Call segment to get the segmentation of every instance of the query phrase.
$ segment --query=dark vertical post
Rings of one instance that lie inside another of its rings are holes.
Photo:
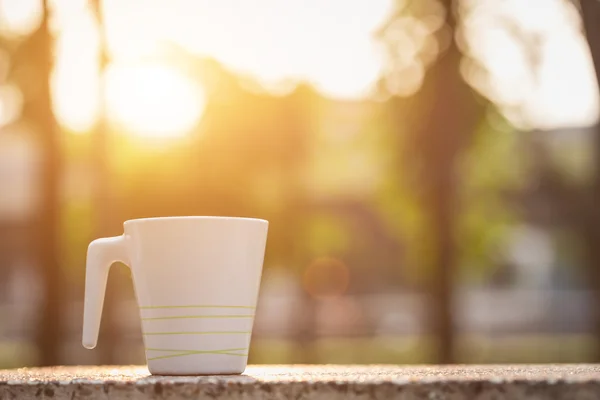
[[[436,363],[451,363],[456,361],[455,352],[454,297],[453,292],[457,268],[456,217],[459,209],[457,187],[459,183],[457,167],[458,158],[465,149],[473,129],[478,107],[473,99],[471,90],[461,77],[460,70],[461,55],[454,38],[457,24],[454,14],[455,0],[442,0],[446,10],[446,27],[451,35],[448,47],[431,67],[427,73],[422,90],[427,110],[426,117],[415,137],[417,149],[423,154],[423,180],[426,187],[425,196],[425,204],[430,226],[432,245],[431,263],[432,271],[430,290],[432,298],[430,316],[430,324],[436,340],[437,356]]]
[[[454,100],[451,80],[458,79],[458,55],[456,47],[452,44],[450,49],[438,62],[431,73],[442,100],[436,101],[431,118],[434,122],[430,124],[432,140],[437,141],[437,146],[429,155],[431,185],[428,202],[434,244],[432,286],[433,305],[432,312],[433,329],[437,340],[438,356],[437,363],[451,363],[455,361],[454,348],[455,343],[453,309],[454,300],[453,289],[456,266],[456,244],[454,240],[456,205],[456,191],[454,141],[458,139],[456,130],[458,129],[451,116]],[[442,111],[445,104],[448,108]]]
[[[583,219],[585,226],[585,241],[589,278],[590,283],[594,292],[594,300],[590,307],[593,313],[593,326],[596,345],[593,357],[595,361],[600,361],[600,211],[597,206],[600,202],[600,127],[598,124],[595,129],[594,158],[596,164],[593,181],[591,184],[590,197],[587,203],[587,212]],[[581,0],[580,3],[585,32],[590,49],[596,73],[597,83],[600,83],[600,2],[596,0]]]
[[[35,35],[39,63],[38,68],[41,85],[34,105],[39,128],[39,132],[42,154],[40,173],[41,195],[38,232],[36,238],[36,253],[38,257],[36,261],[40,269],[44,287],[44,302],[40,311],[39,327],[37,331],[37,342],[40,353],[39,364],[44,365],[52,365],[60,363],[60,343],[62,323],[65,310],[63,306],[63,293],[62,286],[64,281],[58,259],[59,234],[60,196],[59,192],[61,167],[59,132],[57,128],[51,106],[50,80],[52,65],[52,40],[48,25],[49,17],[48,0],[43,1],[43,17],[39,28]]]

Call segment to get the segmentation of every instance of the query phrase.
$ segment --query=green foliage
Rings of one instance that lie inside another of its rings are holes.
[[[461,158],[456,172],[459,184],[459,195],[457,229],[454,238],[459,250],[459,266],[468,279],[481,279],[493,271],[498,253],[508,229],[518,217],[507,200],[509,194],[523,185],[525,165],[521,163],[518,151],[520,134],[503,119],[493,105],[489,105],[487,113],[483,115],[470,144]],[[381,127],[386,130],[388,137],[380,150],[395,160],[386,171],[374,205],[393,233],[406,248],[407,275],[415,282],[426,279],[430,272],[433,251],[432,234],[427,212],[421,196],[422,184],[416,177],[413,161],[407,159],[405,149],[408,144],[410,125],[394,129],[394,123]]]
[[[525,166],[520,160],[518,149],[520,132],[511,127],[503,120],[494,107],[490,105],[487,114],[482,120],[474,135],[472,144],[462,158],[458,174],[461,178],[460,215],[456,240],[460,250],[462,270],[471,277],[480,277],[490,272],[492,268],[508,228],[515,223],[517,216],[506,200],[511,191],[516,191],[523,183]]]
[[[335,254],[340,254],[348,250],[351,242],[350,234],[343,220],[329,214],[319,214],[315,215],[311,215],[307,224],[307,250],[311,257]]]
[[[426,213],[421,200],[421,189],[413,168],[403,157],[406,153],[407,142],[411,128],[410,124],[398,125],[396,121],[402,118],[410,110],[405,107],[398,109],[396,102],[392,102],[387,105],[387,115],[382,116],[379,127],[385,134],[379,149],[382,157],[388,160],[387,168],[383,171],[382,183],[379,187],[374,200],[374,207],[389,230],[405,248],[404,262],[405,276],[415,282],[419,282],[427,275],[427,271],[430,265],[431,245],[430,236],[427,232],[427,222]]]
[[[74,285],[71,287],[77,287],[77,283],[82,283],[84,276],[87,247],[93,236],[93,213],[91,201],[77,200],[72,200],[66,202],[63,206],[60,225],[61,233],[61,264],[64,271]]]

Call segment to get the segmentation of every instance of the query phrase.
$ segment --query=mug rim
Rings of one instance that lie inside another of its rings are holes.
[[[159,217],[153,217],[139,218],[127,220],[123,223],[124,226],[133,223],[141,222],[162,221],[169,221],[192,220],[204,221],[211,220],[222,220],[249,221],[253,221],[260,222],[268,224],[268,221],[264,219],[247,217],[221,216],[163,216]]]

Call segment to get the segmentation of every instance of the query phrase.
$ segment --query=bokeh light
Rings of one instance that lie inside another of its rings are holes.
[[[16,85],[4,85],[0,87],[0,128],[13,122],[20,116],[23,100],[22,94]]]
[[[100,64],[100,38],[97,25],[91,10],[84,4],[71,4],[69,8],[65,5],[57,15],[57,36],[55,46],[56,63],[54,69],[52,82],[53,106],[56,117],[61,125],[74,132],[79,133],[88,132],[97,122],[99,111],[101,89]]]
[[[42,17],[42,0],[0,0],[0,33],[10,36],[23,36],[29,34],[40,24]]]
[[[344,294],[348,288],[350,277],[348,267],[341,260],[331,257],[320,257],[315,259],[309,264],[304,273],[303,280],[304,289],[312,296],[317,298],[324,297],[331,297],[340,296]]]

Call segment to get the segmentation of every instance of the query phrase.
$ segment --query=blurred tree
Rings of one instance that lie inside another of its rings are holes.
[[[44,286],[43,302],[39,316],[39,327],[37,331],[37,342],[40,353],[39,365],[55,365],[60,363],[60,347],[65,309],[62,271],[59,264],[59,232],[60,194],[61,154],[59,134],[52,110],[51,99],[50,79],[53,61],[52,52],[52,38],[49,28],[50,13],[48,2],[44,0],[40,25],[26,41],[21,50],[22,61],[29,71],[27,78],[30,87],[34,86],[35,90],[27,100],[24,114],[35,126],[42,147],[41,174],[40,178],[41,188],[41,197],[39,215],[37,222],[36,243],[37,264]]]
[[[470,144],[461,158],[458,169],[461,180],[460,190],[461,208],[458,218],[458,228],[457,235],[461,266],[461,281],[485,281],[493,275],[507,273],[499,270],[506,267],[501,258],[507,235],[517,221],[518,215],[517,210],[510,201],[510,194],[521,188],[525,179],[525,166],[518,157],[521,141],[521,133],[515,129],[503,118],[495,105],[486,102],[481,105],[485,111],[473,133]]]
[[[429,270],[430,293],[433,299],[430,310],[430,322],[437,341],[437,362],[448,363],[455,361],[454,346],[453,289],[458,259],[456,237],[458,227],[459,173],[459,162],[472,137],[477,121],[482,117],[482,109],[477,103],[471,90],[461,77],[460,70],[461,54],[454,38],[457,26],[455,1],[445,0],[440,2],[430,1],[401,3],[397,12],[382,30],[383,41],[387,40],[390,56],[390,69],[387,82],[401,81],[407,70],[402,45],[396,38],[402,37],[399,31],[407,19],[438,18],[431,33],[439,50],[437,56],[431,57],[429,50],[415,60],[422,70],[425,64],[430,64],[419,91],[410,101],[412,116],[411,130],[402,155],[410,170],[415,176],[423,207],[421,219],[426,227],[421,236],[421,240],[425,241],[427,254],[421,260],[431,266]],[[407,125],[406,114],[398,111],[396,123],[400,127]],[[390,103],[396,108],[407,102],[397,98]],[[396,84],[391,86],[391,93],[395,88]]]
[[[553,228],[557,226],[575,233],[580,239],[585,255],[585,262],[588,273],[588,281],[595,293],[595,304],[600,304],[600,251],[598,245],[600,241],[600,213],[597,207],[600,196],[600,127],[595,128],[593,157],[595,164],[591,180],[582,182],[577,181],[562,168],[546,146],[536,139],[540,131],[525,132],[521,134],[528,140],[524,141],[530,164],[530,173],[522,175],[531,181],[528,188],[520,191],[517,201],[522,204],[528,216],[534,223],[549,226]],[[541,49],[544,43],[539,33],[525,29],[507,18],[503,17],[499,19],[501,25],[516,41],[521,46],[523,56],[527,63],[531,80],[535,82],[539,77],[542,58]],[[598,82],[600,82],[600,4],[594,0],[580,0],[581,12],[585,33],[589,44]],[[596,339],[596,348],[594,359],[600,360],[600,307],[591,307],[594,313],[593,320]],[[562,156],[566,153],[566,149],[561,149]]]
[[[580,196],[570,203],[573,210],[579,210],[577,219],[579,228],[583,235],[590,283],[593,287],[595,295],[595,303],[591,308],[595,314],[593,324],[595,331],[596,345],[594,359],[600,362],[600,239],[600,210],[598,206],[600,202],[600,125],[597,125],[595,131],[594,146],[594,175],[590,186],[584,196]],[[583,24],[586,36],[590,49],[596,73],[597,83],[600,83],[600,3],[596,0],[580,0]],[[563,185],[554,185],[559,187]]]
[[[19,247],[15,245],[15,236],[22,236],[14,234],[15,228],[13,223],[2,220],[0,222],[0,294],[8,293],[8,289],[10,274],[10,266],[13,261],[15,249]],[[11,64],[13,64],[12,55],[12,43],[6,38],[0,35],[0,88],[10,83],[11,75]],[[0,124],[0,134],[4,131],[4,120]]]

